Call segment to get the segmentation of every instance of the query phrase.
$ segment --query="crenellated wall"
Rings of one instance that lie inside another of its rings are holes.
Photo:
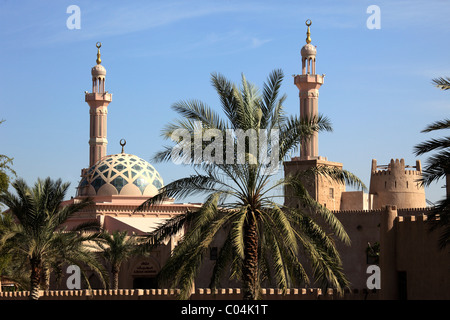
[[[387,166],[377,166],[377,160],[373,159],[372,164],[370,186],[369,193],[373,199],[372,209],[380,209],[387,205],[394,205],[398,208],[420,208],[426,206],[425,193],[424,187],[419,182],[422,176],[420,159],[416,161],[416,166],[413,167],[405,165],[404,159],[392,159]]]
[[[386,210],[386,208],[373,210],[358,210],[336,211],[333,212],[342,224],[348,235],[351,241],[350,247],[339,241],[336,241],[336,245],[341,255],[344,271],[353,288],[364,288],[368,277],[367,268],[371,263],[367,258],[366,250],[369,244],[373,245],[377,242],[381,242],[382,233],[381,229],[382,215]],[[396,209],[396,215],[400,221],[423,221],[432,208],[410,208]],[[402,229],[399,233],[403,239],[408,239],[410,236],[408,232]],[[423,229],[423,234],[417,234],[415,239],[425,239],[429,237]],[[405,245],[403,242],[398,250],[402,251]],[[425,240],[416,240],[420,242]]]
[[[40,296],[39,300],[176,300],[179,293],[179,289],[121,289],[117,290],[62,290],[40,291]],[[342,296],[331,289],[326,291],[316,288],[301,288],[287,289],[285,293],[280,289],[268,288],[262,290],[262,300],[378,300],[378,294],[376,291],[364,290],[346,290]],[[191,296],[190,300],[242,300],[241,288],[224,288],[212,290],[208,288],[197,288]],[[16,292],[0,292],[0,300],[28,300],[29,296],[29,291],[20,291]]]

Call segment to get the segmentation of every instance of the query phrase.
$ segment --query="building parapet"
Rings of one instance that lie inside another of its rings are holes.
[[[368,210],[365,209],[361,210],[338,210],[330,211],[334,214],[369,214],[380,213],[385,210],[383,209],[372,209]]]
[[[39,291],[40,300],[176,300],[180,290],[178,289],[129,289],[107,290],[59,290]],[[378,299],[378,291],[371,291],[366,289],[360,290],[356,289],[350,290],[345,290],[342,296],[332,289],[323,290],[319,288],[293,288],[285,290],[274,288],[266,288],[261,291],[263,300],[316,300],[320,299],[327,300],[362,300],[367,299],[374,300]],[[240,288],[222,288],[213,290],[208,288],[198,288],[191,294],[191,300],[242,300],[242,293]],[[25,300],[29,299],[30,291],[18,291],[14,292],[0,292],[0,300]]]
[[[391,170],[379,170],[372,172],[372,175],[378,176],[385,175],[389,175],[391,174]],[[407,175],[421,175],[422,173],[422,172],[414,170],[404,170],[404,173]]]
[[[399,216],[410,215],[426,214],[433,210],[433,207],[423,207],[421,208],[398,208],[396,209],[398,213]],[[380,213],[384,211],[385,211],[385,207],[380,209],[360,210],[332,210],[331,212],[336,215],[343,214],[369,214]]]

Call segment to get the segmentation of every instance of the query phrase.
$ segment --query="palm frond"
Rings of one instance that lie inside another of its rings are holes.
[[[429,152],[438,150],[448,148],[450,147],[450,137],[443,137],[445,138],[431,139],[421,143],[414,146],[414,151],[413,151],[415,155],[419,156]]]
[[[445,150],[437,153],[431,156],[429,156],[422,171],[422,177],[420,182],[425,186],[428,186],[444,177],[450,173],[450,151]]]
[[[306,212],[309,214],[314,214],[320,216],[326,224],[336,236],[340,241],[342,241],[348,245],[350,244],[350,239],[344,228],[342,224],[330,210],[323,206],[311,197],[302,183],[301,182],[298,176],[289,176],[286,179],[286,184],[292,189],[293,193],[292,197],[298,200],[301,204],[299,209],[285,208],[293,213],[303,214],[302,207],[306,208]]]
[[[448,77],[442,78],[444,77],[438,77],[440,78],[436,78],[432,79],[432,83],[437,87],[442,90],[446,90],[450,89],[450,78]]]

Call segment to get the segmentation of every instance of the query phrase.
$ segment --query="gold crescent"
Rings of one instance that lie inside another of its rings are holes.
[[[101,42],[98,42],[97,41],[96,46],[98,49],[102,46]]]
[[[306,20],[305,24],[309,27],[312,23],[310,19]]]

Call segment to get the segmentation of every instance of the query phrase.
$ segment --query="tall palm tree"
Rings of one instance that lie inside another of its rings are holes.
[[[414,146],[414,153],[418,156],[434,152],[436,152],[428,158],[423,171],[422,183],[427,186],[445,177],[446,182],[446,197],[442,200],[438,202],[428,216],[428,221],[430,225],[430,230],[441,230],[438,245],[442,250],[450,244],[450,137],[432,138]],[[431,123],[420,132],[427,133],[450,129],[450,119],[445,119]],[[442,90],[450,90],[450,78],[441,78],[434,78],[432,81],[436,87]]]
[[[16,195],[8,191],[0,192],[0,202],[7,206],[16,223],[10,223],[1,231],[0,248],[2,255],[10,255],[14,261],[19,262],[23,265],[27,264],[27,268],[30,272],[30,298],[37,300],[39,296],[39,289],[43,274],[46,269],[62,265],[62,263],[70,263],[80,265],[86,265],[96,272],[103,279],[104,274],[100,263],[93,252],[83,244],[95,238],[95,234],[87,235],[82,231],[89,230],[98,225],[87,223],[80,226],[72,231],[67,231],[62,225],[77,212],[91,203],[88,198],[79,202],[62,207],[61,204],[69,187],[69,183],[62,183],[61,179],[54,181],[47,177],[44,181],[39,178],[32,189],[20,178],[12,183]]]
[[[0,154],[0,192],[8,189],[11,176],[16,176],[16,172],[12,169],[13,160],[14,159],[2,154]],[[4,122],[6,120],[0,120],[0,124]]]
[[[269,158],[276,162],[276,170],[281,161],[292,151],[298,149],[299,141],[321,130],[331,131],[331,125],[326,117],[319,116],[302,119],[284,114],[283,106],[286,96],[278,94],[284,77],[281,70],[274,70],[264,84],[261,92],[243,76],[240,88],[219,74],[212,74],[212,84],[217,92],[226,118],[222,118],[212,109],[198,100],[183,101],[173,104],[173,108],[183,118],[166,126],[163,131],[164,138],[172,138],[181,132],[187,132],[191,138],[184,137],[175,140],[180,146],[175,154],[170,146],[155,155],[154,161],[186,160],[191,159],[190,165],[196,170],[196,174],[172,182],[160,189],[159,194],[143,203],[136,211],[142,210],[169,197],[175,198],[201,194],[206,195],[206,200],[198,211],[187,213],[173,218],[152,233],[149,242],[154,245],[167,236],[176,232],[184,225],[188,227],[183,239],[175,248],[171,257],[159,274],[161,280],[181,288],[180,299],[188,298],[202,262],[219,230],[225,230],[226,236],[217,258],[211,280],[211,287],[218,287],[222,275],[228,272],[230,277],[241,281],[244,299],[253,300],[259,297],[261,282],[274,280],[280,288],[285,289],[293,285],[310,281],[299,258],[300,247],[313,266],[314,278],[324,284],[342,290],[348,283],[342,272],[340,259],[332,238],[315,221],[316,214],[324,218],[338,238],[348,243],[349,239],[342,226],[332,213],[311,198],[296,175],[270,184],[274,167],[265,160]],[[297,208],[287,208],[275,201],[275,189],[290,186],[304,206]],[[313,174],[322,174],[339,181],[362,185],[361,181],[347,171],[322,167]],[[245,140],[245,149],[239,151],[238,130],[255,133],[254,139]],[[211,143],[199,140],[199,132],[203,134],[217,133]],[[220,153],[226,154],[231,151],[232,162],[220,157]],[[216,158],[212,161],[204,158],[205,153]],[[256,152],[250,145],[257,142]]]
[[[133,257],[146,254],[139,245],[142,243],[141,237],[134,236],[129,236],[127,231],[115,231],[111,233],[107,231],[103,231],[97,241],[98,246],[102,249],[101,254],[109,265],[112,276],[111,281],[111,289],[119,289],[119,274],[122,263]]]

